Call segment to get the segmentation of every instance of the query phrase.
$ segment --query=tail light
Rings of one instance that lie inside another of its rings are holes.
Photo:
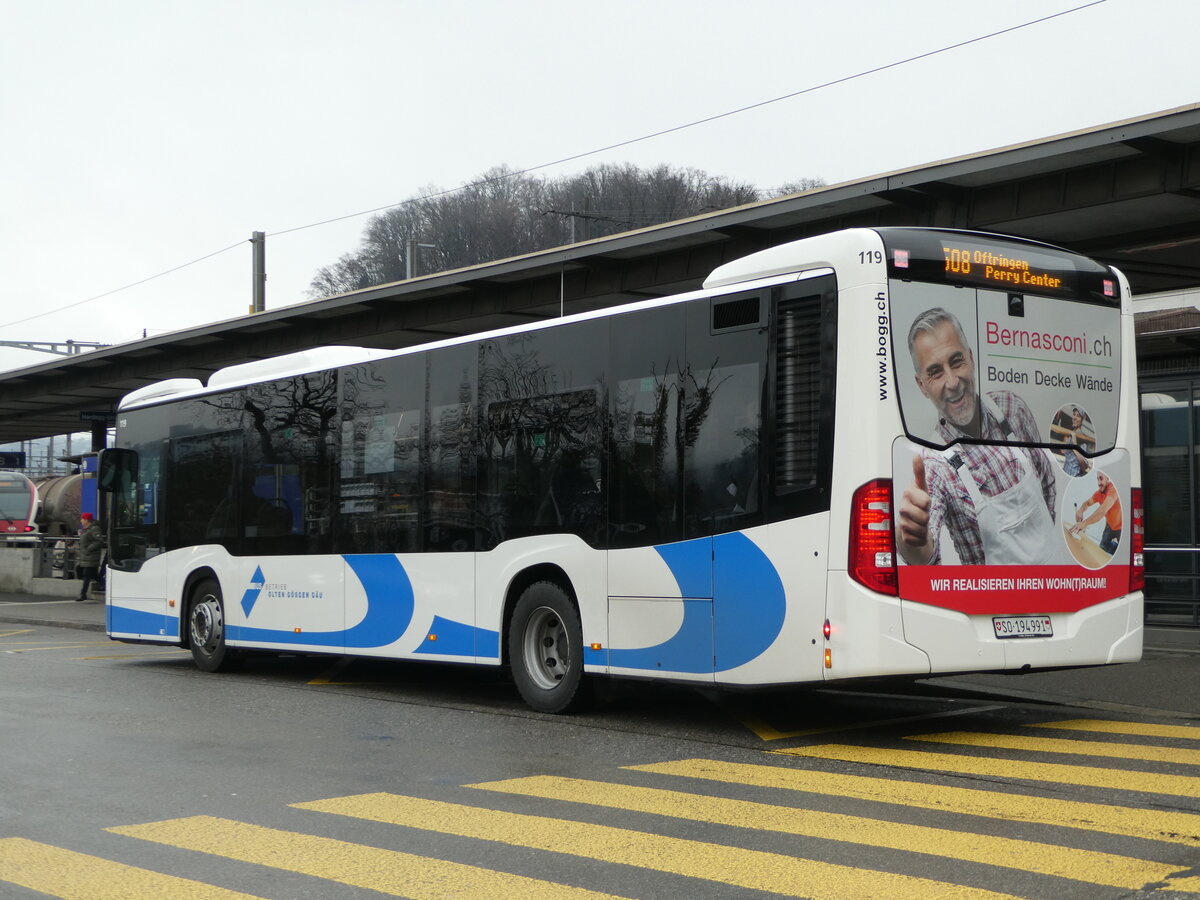
[[[898,595],[898,580],[895,559],[895,543],[892,513],[892,481],[888,479],[877,479],[860,486],[853,495],[850,528],[848,570],[852,579],[870,589],[883,594]]]
[[[1132,528],[1130,590],[1134,591],[1143,590],[1145,585],[1144,547],[1144,517],[1143,492],[1141,488],[1132,488],[1131,493],[1132,517]]]

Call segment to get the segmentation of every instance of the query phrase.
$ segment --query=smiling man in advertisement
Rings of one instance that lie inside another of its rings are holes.
[[[924,449],[912,457],[912,481],[897,499],[897,549],[908,565],[936,565],[942,560],[938,537],[944,523],[951,536],[961,565],[1045,564],[1059,561],[1059,542],[1055,540],[1056,477],[1046,451],[1010,445],[1014,443],[1043,443],[1035,418],[1023,399],[1007,389],[983,393],[978,390],[975,356],[958,319],[944,308],[935,307],[918,314],[909,329],[908,344],[918,387],[937,412],[936,429],[947,451]],[[985,445],[956,442],[963,438],[1000,443]]]

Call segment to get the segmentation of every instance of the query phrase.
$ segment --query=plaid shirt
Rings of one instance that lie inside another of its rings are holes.
[[[957,471],[937,451],[923,450],[927,486],[931,499],[929,530],[934,537],[935,549],[931,564],[941,563],[940,534],[943,523],[949,531],[962,565],[981,565],[987,562],[974,504]],[[1054,522],[1056,491],[1055,474],[1044,450],[960,444],[955,449],[964,460],[983,497],[993,497],[1015,486],[1022,477],[1023,469],[1013,452],[1029,454],[1032,458],[1034,471],[1040,480],[1050,517]],[[992,414],[987,404],[981,403],[982,440],[1040,443],[1042,439],[1029,407],[1016,395],[1007,391],[997,391],[986,395],[1012,429],[1012,436],[1006,435],[1001,423]],[[966,435],[944,418],[939,421],[938,432],[947,444]]]

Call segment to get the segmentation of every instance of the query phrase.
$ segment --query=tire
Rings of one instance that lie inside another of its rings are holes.
[[[235,667],[238,661],[238,654],[226,646],[225,638],[225,621],[223,601],[219,585],[214,579],[207,578],[196,584],[192,592],[188,608],[187,624],[190,647],[196,666],[204,672],[227,671]]]
[[[583,676],[582,631],[579,614],[566,592],[554,582],[542,581],[533,584],[524,590],[515,607],[508,633],[508,652],[512,675],[521,696],[533,710],[548,713],[563,713],[581,709],[588,700],[587,683]]]

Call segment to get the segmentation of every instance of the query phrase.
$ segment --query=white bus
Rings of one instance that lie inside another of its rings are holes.
[[[1128,288],[1120,273],[1065,250],[1016,238],[938,229],[850,229],[777,246],[718,267],[700,291],[394,351],[328,347],[218,370],[206,382],[176,378],[130,393],[119,406],[115,447],[103,454],[100,483],[108,497],[107,631],[113,639],[188,646],[201,669],[219,671],[254,649],[509,666],[520,694],[534,709],[558,713],[581,705],[595,676],[615,676],[745,688],[869,677],[1096,665],[1138,660],[1142,636],[1142,532],[1133,327]]]

